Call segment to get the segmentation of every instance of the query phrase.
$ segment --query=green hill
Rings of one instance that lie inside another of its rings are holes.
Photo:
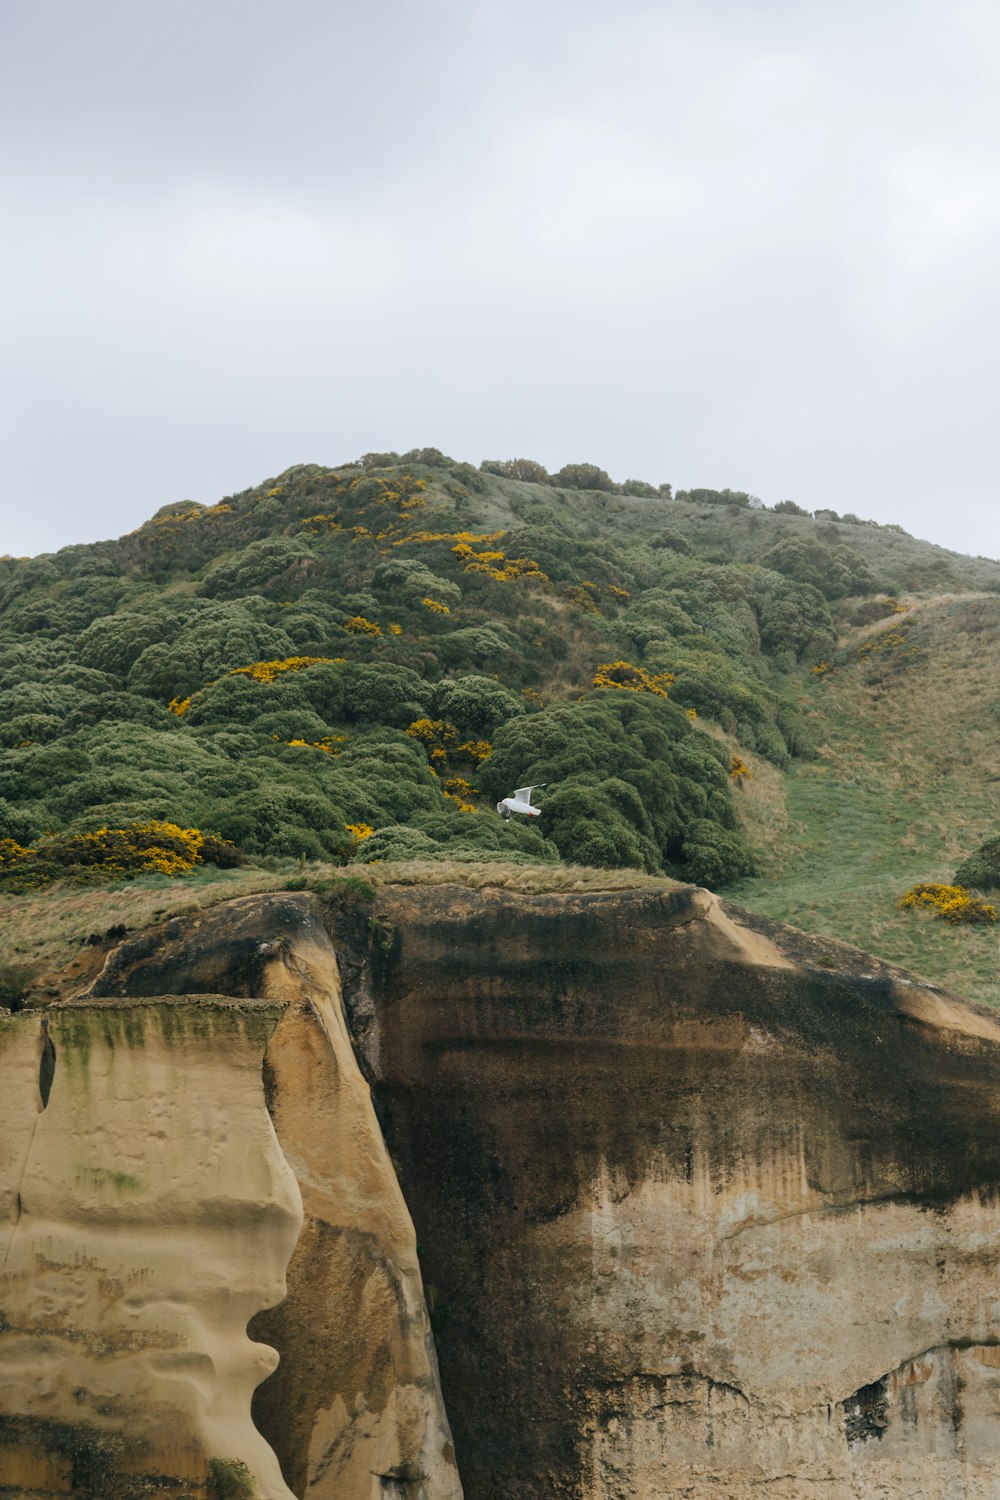
[[[739,491],[671,493],[634,481],[618,487],[590,465],[571,466],[553,480],[525,460],[473,468],[426,449],[327,469],[307,464],[212,506],[168,505],[129,537],[0,564],[0,885],[15,895],[60,881],[175,875],[207,862],[454,860],[629,867],[723,888],[745,904],[823,935],[839,936],[972,993],[993,997],[991,930],[957,927],[895,905],[914,880],[951,880],[956,864],[994,834],[1000,700],[989,680],[1000,631],[1000,563],[960,556],[856,517],[765,507]],[[503,825],[494,801],[527,782],[547,783],[541,819]]]

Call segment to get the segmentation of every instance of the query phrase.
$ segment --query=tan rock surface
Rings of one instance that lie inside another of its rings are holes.
[[[251,1007],[208,996],[198,1000],[65,1007],[49,1017],[51,1088],[39,1093],[46,1033],[37,1014],[2,1019],[4,1152],[1,1189],[7,1210],[5,1254],[0,1272],[0,1493],[16,1497],[72,1495],[125,1500],[156,1494],[169,1500],[229,1493],[293,1500],[272,1451],[249,1420],[251,1391],[276,1363],[275,1351],[247,1338],[250,1316],[284,1297],[286,1268],[303,1218],[297,1184],[277,1143],[259,1083],[263,1051],[283,1006]]]
[[[371,922],[336,919],[345,1011],[331,945],[309,896],[251,897],[140,936],[112,955],[88,1005],[50,1013],[56,1071],[37,1016],[0,1017],[0,1119],[8,1149],[0,1184],[7,1244],[0,1339],[0,1481],[17,1500],[137,1500],[153,1492],[172,1500],[239,1494],[206,1476],[209,1455],[244,1461],[261,1495],[331,1500],[457,1500],[461,1493],[438,1383],[410,1214],[417,1225],[445,1392],[469,1500],[674,1500],[994,1500],[1000,1492],[1000,1030],[999,1020],[864,956],[753,918],[699,891],[533,894],[439,886],[382,889]],[[97,1463],[128,1483],[94,1484]]]
[[[307,896],[248,897],[216,908],[196,921],[176,922],[121,946],[95,987],[101,994],[150,994],[168,982],[176,993],[210,987],[267,997],[287,1007],[268,1047],[264,1072],[268,1101],[282,1149],[301,1187],[305,1222],[288,1269],[288,1295],[281,1305],[255,1319],[250,1332],[279,1350],[282,1362],[253,1398],[254,1418],[279,1457],[286,1480],[296,1495],[314,1500],[364,1500],[385,1495],[408,1500],[459,1500],[462,1493],[441,1394],[412,1225],[344,1021],[335,951]]]
[[[1000,1031],[996,1017],[927,988],[868,958],[749,917],[703,893],[524,896],[450,888],[382,891],[378,915],[393,934],[391,953],[354,982],[347,1005],[378,1094],[440,1320],[438,1357],[469,1500],[571,1496],[584,1500],[903,1500],[995,1500],[1000,1490]]]

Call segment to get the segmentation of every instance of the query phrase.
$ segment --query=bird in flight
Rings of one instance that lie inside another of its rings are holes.
[[[531,805],[531,792],[548,784],[537,784],[515,790],[512,794],[498,802],[497,811],[503,818],[505,822],[509,822],[513,813],[534,817],[540,816],[541,809]]]

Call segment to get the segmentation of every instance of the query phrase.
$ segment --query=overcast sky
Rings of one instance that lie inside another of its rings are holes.
[[[747,489],[763,498],[856,512],[968,552],[1000,556],[1000,423],[995,412],[1000,322],[1000,4],[978,0],[364,0],[0,0],[0,208],[1,552],[29,553],[124,532],[170,500],[212,501],[299,462],[342,463],[367,451],[432,445],[465,460],[526,455],[547,464],[594,461],[617,478]]]

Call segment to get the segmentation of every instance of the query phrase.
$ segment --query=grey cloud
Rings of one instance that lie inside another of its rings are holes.
[[[17,59],[2,110],[5,211],[3,413],[10,513],[0,531],[0,551],[36,550],[127,529],[169,499],[212,499],[299,461],[338,462],[371,448],[434,444],[467,459],[524,451],[551,465],[589,458],[618,476],[747,487],[763,497],[856,511],[972,552],[1000,553],[992,496],[999,458],[990,384],[999,310],[995,268],[1000,241],[998,18],[991,4],[648,3],[371,4],[40,3],[7,13],[6,55]]]

